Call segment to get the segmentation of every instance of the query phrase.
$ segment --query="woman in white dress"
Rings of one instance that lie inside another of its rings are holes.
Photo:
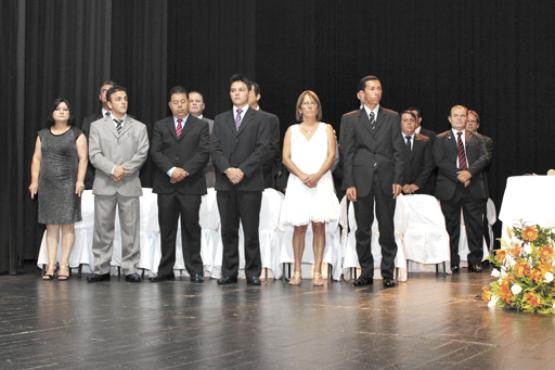
[[[339,204],[335,193],[332,175],[330,169],[334,163],[336,152],[336,140],[332,126],[321,122],[322,112],[319,97],[312,91],[308,90],[301,93],[296,103],[296,119],[301,123],[290,126],[285,134],[283,150],[283,162],[290,172],[284,200],[281,211],[281,224],[294,226],[293,242],[294,256],[294,271],[290,281],[290,285],[299,285],[301,281],[301,263],[305,245],[305,236],[308,224],[311,223],[313,234],[314,270],[313,279],[313,285],[323,285],[321,270],[325,241],[325,223],[339,219]]]

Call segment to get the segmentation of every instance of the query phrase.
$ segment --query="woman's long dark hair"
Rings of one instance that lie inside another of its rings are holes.
[[[66,98],[60,97],[56,98],[51,106],[51,109],[49,110],[48,127],[52,127],[54,125],[54,121],[52,117],[53,112],[54,112],[61,103],[65,103],[69,111],[70,115],[68,121],[68,125],[72,126],[73,122],[73,119],[71,106],[69,102]]]

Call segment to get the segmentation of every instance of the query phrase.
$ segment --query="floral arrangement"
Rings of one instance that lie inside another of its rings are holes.
[[[555,228],[544,228],[537,225],[531,226],[521,225],[508,230],[510,240],[501,240],[501,249],[495,251],[494,255],[490,256],[490,261],[494,267],[492,271],[492,276],[495,280],[488,286],[484,286],[482,290],[482,298],[491,307],[511,308],[518,311],[545,314],[555,314],[555,285],[554,281],[555,267],[555,256],[554,252],[555,238]]]

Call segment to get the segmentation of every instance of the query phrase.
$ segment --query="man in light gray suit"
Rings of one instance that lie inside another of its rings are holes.
[[[214,121],[211,119],[204,116],[203,113],[205,109],[205,105],[203,95],[198,91],[190,91],[188,95],[189,105],[189,113],[194,116],[198,118],[202,119],[208,122],[209,130],[209,134],[211,137],[213,131]],[[208,188],[215,188],[215,168],[211,158],[210,158],[204,169],[206,184]]]
[[[113,114],[91,123],[89,139],[89,158],[96,170],[93,186],[95,197],[95,210],[93,244],[92,246],[95,263],[94,274],[87,278],[89,283],[110,280],[110,264],[113,248],[116,205],[118,209],[122,236],[122,268],[128,282],[141,282],[141,277],[137,272],[139,257],[140,210],[139,197],[142,193],[139,171],[147,157],[149,146],[147,130],[145,125],[127,115],[128,101],[126,89],[120,86],[114,86],[107,93],[108,104]]]

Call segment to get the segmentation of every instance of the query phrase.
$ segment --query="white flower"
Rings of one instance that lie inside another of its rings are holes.
[[[528,243],[527,242],[524,246],[523,250],[525,253],[525,255],[529,255],[532,251],[532,248],[530,244]]]
[[[509,267],[509,268],[514,266],[516,263],[516,262],[512,256],[508,254],[507,254],[505,258],[505,262],[504,264]]]
[[[552,272],[547,272],[544,277],[546,282],[549,283],[553,281],[554,280],[554,276]]]
[[[489,308],[493,308],[495,307],[497,302],[499,298],[498,296],[494,295],[492,295],[489,302],[488,301],[488,306]],[[554,305],[555,307],[555,304]]]
[[[494,268],[491,273],[491,276],[495,278],[501,277],[499,276],[501,275],[500,271]]]
[[[521,286],[517,284],[513,284],[511,287],[511,290],[514,295],[518,295],[522,290],[522,288]]]
[[[505,266],[501,266],[501,271],[500,278],[502,278],[506,276],[506,268]]]

